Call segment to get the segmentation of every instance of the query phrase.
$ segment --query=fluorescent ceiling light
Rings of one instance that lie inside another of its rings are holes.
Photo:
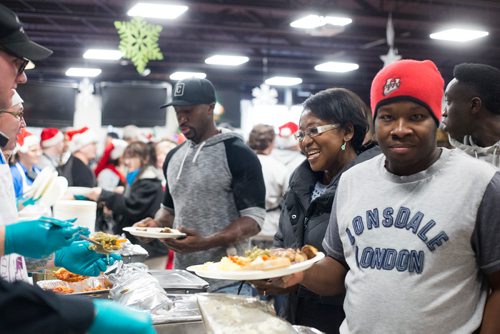
[[[289,25],[295,28],[306,29],[313,29],[329,24],[337,26],[344,26],[352,23],[352,19],[345,17],[324,16],[320,16],[311,14],[294,21]]]
[[[430,34],[430,38],[433,39],[452,41],[459,42],[465,42],[476,39],[484,37],[489,35],[489,33],[485,31],[473,30],[457,28],[454,28],[446,30]]]
[[[360,65],[353,63],[339,62],[329,61],[331,62],[327,62],[320,64],[317,65],[313,68],[317,71],[328,72],[332,72],[343,73],[353,71],[358,69]]]
[[[345,26],[351,23],[352,23],[352,19],[347,17],[341,17],[327,16],[323,18],[327,25],[328,24],[336,26]]]
[[[180,72],[175,72],[171,74],[169,78],[176,81],[188,78],[198,78],[202,79],[206,78],[206,74],[202,72],[186,72],[178,71]]]
[[[108,49],[89,49],[83,54],[83,58],[87,59],[108,60],[119,60],[123,55],[123,54],[120,50]]]
[[[102,71],[101,69],[97,68],[74,68],[72,67],[67,70],[65,74],[66,76],[81,77],[95,77],[99,75]]]
[[[238,66],[243,64],[249,61],[249,58],[245,56],[225,55],[215,55],[205,59],[205,63],[208,64],[214,65],[233,66]]]
[[[188,10],[188,7],[183,5],[170,5],[166,4],[146,3],[138,3],[130,9],[127,13],[127,15],[132,16],[137,16],[153,18],[168,19],[175,19]]]
[[[273,76],[275,77],[268,78],[265,82],[266,84],[274,86],[293,86],[302,83],[302,79],[297,77]]]

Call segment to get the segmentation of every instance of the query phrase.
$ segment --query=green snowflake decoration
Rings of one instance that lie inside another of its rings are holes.
[[[120,43],[119,48],[123,53],[125,58],[131,60],[139,73],[143,73],[145,70],[147,65],[150,60],[163,60],[163,55],[158,45],[159,35],[162,29],[162,25],[155,25],[147,23],[145,20],[139,17],[135,17],[129,22],[114,21],[114,24],[120,37]]]

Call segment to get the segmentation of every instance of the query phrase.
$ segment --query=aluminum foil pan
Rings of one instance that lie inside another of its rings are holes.
[[[273,334],[296,334],[297,332],[292,325],[274,314],[274,309],[270,303],[261,301],[256,298],[225,294],[219,294],[201,293],[203,294],[196,294],[205,326],[208,334],[233,334],[236,332],[239,334],[256,334],[260,333]]]
[[[186,322],[201,321],[202,319],[197,300],[196,295],[176,294],[169,294],[168,297],[173,303],[173,307],[169,310],[165,312],[160,312],[152,315],[153,321],[154,324],[167,323]]]
[[[78,295],[92,295],[107,294],[112,286],[112,284],[106,277],[100,276],[98,277],[90,277],[82,281],[76,282],[67,282],[59,280],[42,280],[37,282],[37,285],[43,289],[53,291],[57,293],[65,294]],[[54,289],[59,288],[71,289],[66,292],[54,291]]]

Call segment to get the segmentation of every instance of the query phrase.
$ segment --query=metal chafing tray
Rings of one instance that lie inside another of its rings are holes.
[[[70,293],[64,293],[62,294],[79,295],[87,295],[95,297],[106,298],[109,292],[109,290],[112,284],[103,275],[98,277],[90,277],[84,280],[77,282],[67,282],[60,280],[55,279],[51,280],[42,280],[35,283],[40,287],[45,290],[52,290],[57,287],[62,287],[69,288],[74,291]]]
[[[174,269],[170,270],[149,270],[150,274],[158,280],[162,288],[166,290],[170,294],[189,294],[202,292],[206,292],[208,288],[209,283],[195,275],[185,270]]]

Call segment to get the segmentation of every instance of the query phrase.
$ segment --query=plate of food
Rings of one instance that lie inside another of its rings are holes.
[[[43,289],[52,291],[59,294],[91,295],[97,295],[104,294],[108,293],[113,284],[104,276],[100,276],[98,277],[86,277],[85,279],[77,281],[66,281],[57,279],[37,281],[37,285]]]
[[[174,238],[179,238],[184,237],[187,235],[179,231],[179,230],[166,227],[137,227],[133,226],[131,227],[126,227],[122,229],[127,232],[128,232],[132,235],[140,237],[151,238],[161,239]]]
[[[255,280],[266,279],[285,276],[308,269],[315,263],[324,258],[324,254],[312,246],[307,245],[299,249],[259,249],[254,247],[252,250],[246,252],[244,256],[228,256],[223,258],[218,262],[208,262],[204,264],[191,266],[186,269],[204,278],[231,280]]]

